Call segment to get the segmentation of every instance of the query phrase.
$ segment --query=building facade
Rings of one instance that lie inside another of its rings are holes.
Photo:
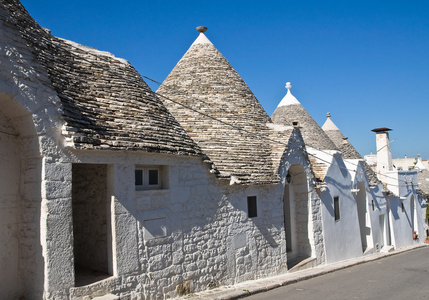
[[[329,132],[340,135],[332,125],[321,129],[289,91],[271,119],[266,113],[245,82],[204,34],[206,28],[198,27],[200,34],[155,94],[128,62],[111,54],[55,37],[36,23],[17,0],[2,0],[0,4],[0,60],[3,71],[0,76],[0,165],[3,171],[0,176],[0,281],[0,299],[88,299],[109,295],[114,298],[133,299],[161,299],[288,272],[295,267],[305,268],[355,257],[381,250],[385,246],[402,247],[423,240],[413,238],[412,231],[422,237],[426,228],[420,217],[425,206],[416,184],[417,173],[395,173],[399,184],[378,181],[348,142],[338,144]]]

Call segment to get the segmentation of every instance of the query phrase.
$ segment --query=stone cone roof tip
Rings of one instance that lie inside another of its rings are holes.
[[[300,102],[294,97],[290,91],[290,90],[292,87],[291,83],[289,82],[287,82],[285,88],[286,86],[287,92],[286,94],[279,104],[278,107],[280,106],[284,106],[296,104],[300,104]]]
[[[271,117],[273,123],[288,126],[292,126],[294,122],[298,122],[298,126],[300,126],[303,138],[306,145],[319,150],[339,150],[327,135],[300,103],[290,92],[291,86],[290,81],[285,85],[288,91],[285,97],[283,98]]]
[[[426,166],[423,164],[422,159],[419,153],[418,155],[417,162],[415,166],[415,169],[423,170],[427,170]]]
[[[213,161],[220,173],[219,177],[226,179],[233,176],[241,183],[272,183],[276,177],[271,159],[271,146],[264,140],[239,129],[245,129],[246,131],[269,136],[267,124],[272,122],[255,96],[241,77],[227,60],[205,36],[204,28],[198,27],[199,36],[179,61],[156,92],[179,103],[175,103],[161,99],[169,110],[208,157]],[[189,106],[197,111],[193,111],[181,105]],[[236,127],[229,126],[224,123],[230,124]]]
[[[327,115],[327,119],[322,127],[322,128],[337,147],[342,153],[344,159],[362,159],[362,157],[354,147],[348,140],[348,138],[344,136],[337,126],[335,125],[331,119],[331,115],[328,111]]]
[[[199,35],[196,40],[195,40],[191,46],[198,44],[212,44],[210,40],[208,39],[204,33],[207,31],[207,27],[203,26],[199,26],[195,29],[200,33]]]
[[[331,115],[328,111],[327,115],[327,119],[322,127],[322,128],[325,132],[327,131],[334,130],[338,130],[339,132],[339,128],[335,125],[331,119]]]

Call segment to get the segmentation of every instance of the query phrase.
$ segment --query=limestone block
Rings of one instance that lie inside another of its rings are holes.
[[[71,198],[71,196],[72,186],[71,181],[43,181],[42,195],[47,199],[58,199]]]
[[[137,227],[136,220],[129,214],[115,215],[116,247],[116,255],[118,274],[125,274],[139,271],[138,246],[138,240]]]
[[[72,179],[72,164],[70,163],[48,163],[44,165],[44,171],[43,178],[44,180],[57,181],[71,181]]]

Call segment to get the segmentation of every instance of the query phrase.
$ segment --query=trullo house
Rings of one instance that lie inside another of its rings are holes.
[[[206,120],[205,115],[197,114],[203,129],[188,130],[177,121],[129,63],[110,54],[53,36],[35,22],[17,0],[5,0],[0,3],[0,55],[2,70],[0,81],[1,120],[0,147],[1,180],[0,253],[1,273],[0,299],[77,299],[109,295],[114,298],[151,299],[170,297],[240,281],[272,275],[287,271],[288,264],[284,225],[283,196],[287,174],[292,174],[291,186],[296,192],[293,197],[303,198],[298,192],[311,188],[312,171],[298,127],[274,125],[246,85],[220,55],[215,56],[240,85],[231,90],[231,107],[215,108],[202,102],[193,109],[213,117]],[[299,229],[309,222],[314,224],[312,229],[303,231],[309,238],[301,248],[322,262],[321,226],[318,208],[310,209],[306,206],[302,209],[309,217],[295,218]],[[192,47],[199,47],[200,38]]]

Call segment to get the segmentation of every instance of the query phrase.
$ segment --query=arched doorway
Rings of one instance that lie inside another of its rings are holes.
[[[0,225],[0,275],[0,299],[34,299],[42,297],[43,289],[43,260],[40,242],[41,168],[41,158],[39,154],[38,141],[31,115],[11,97],[0,93]]]
[[[309,237],[310,232],[309,231],[309,199],[308,184],[305,169],[300,165],[293,165],[289,168],[286,180],[284,195],[284,218],[288,264],[290,269],[289,262],[294,259],[296,263],[302,260],[312,256],[312,250]]]
[[[371,228],[369,215],[368,210],[367,198],[365,186],[362,181],[358,186],[358,190],[356,197],[356,202],[358,215],[360,234],[362,246],[362,251],[364,252],[369,249],[373,247],[371,236]]]

